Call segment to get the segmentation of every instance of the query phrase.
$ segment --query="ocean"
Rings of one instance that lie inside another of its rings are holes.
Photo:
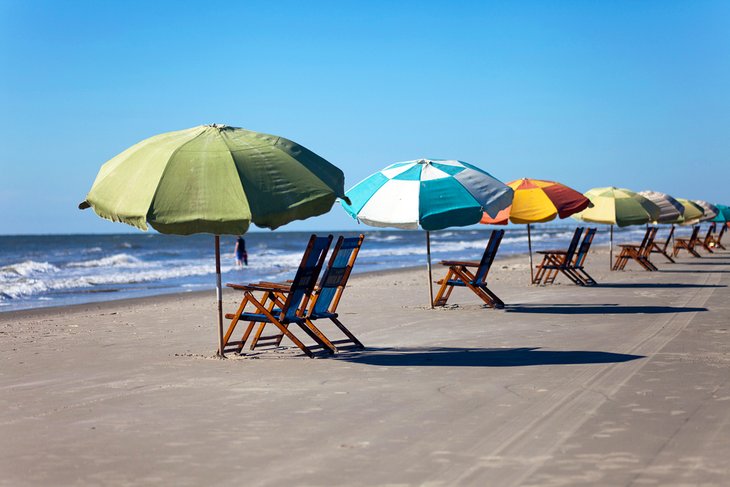
[[[93,302],[136,297],[214,289],[214,240],[212,235],[172,236],[142,232],[110,235],[60,235],[0,236],[0,312],[5,311]],[[221,236],[223,282],[254,282],[260,280],[276,281],[291,278],[311,232],[290,232],[278,230],[274,232],[250,232],[245,236],[249,260],[248,267],[237,268],[233,257],[234,237]],[[363,226],[362,231],[366,236],[354,272],[364,272],[425,264],[425,234],[421,231],[378,230]],[[479,259],[492,228],[485,228],[451,229],[431,233],[433,262],[443,259]],[[533,250],[566,247],[576,224],[543,224],[532,226]],[[527,252],[526,226],[522,225],[508,226],[497,257]],[[615,230],[615,242],[638,241],[644,234],[643,226]],[[608,243],[608,227],[601,225],[593,244]],[[331,232],[337,235],[355,235],[360,232]],[[690,229],[679,229],[681,234]]]

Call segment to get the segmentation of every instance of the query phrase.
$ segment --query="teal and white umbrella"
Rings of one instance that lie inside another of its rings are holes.
[[[341,202],[345,210],[354,218],[370,226],[409,229],[422,229],[426,231],[427,257],[431,306],[433,301],[429,232],[457,226],[466,226],[478,223],[484,211],[492,218],[512,203],[513,189],[474,165],[455,160],[439,160],[421,159],[393,164],[361,181],[345,193],[352,203]]]

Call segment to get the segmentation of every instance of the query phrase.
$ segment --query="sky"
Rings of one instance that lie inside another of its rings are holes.
[[[681,197],[730,204],[730,2],[724,0],[455,2],[404,1],[334,2],[52,1],[0,0],[0,234],[110,233],[138,231],[125,225],[102,220],[90,210],[77,210],[102,164],[126,148],[154,134],[210,123],[220,123],[283,136],[306,146],[345,171],[347,188],[390,163],[424,157],[458,159],[475,164],[505,182],[524,177],[557,180],[583,192],[593,187],[612,186],[662,191]],[[290,230],[357,229],[357,224],[337,205],[327,215],[287,225]]]

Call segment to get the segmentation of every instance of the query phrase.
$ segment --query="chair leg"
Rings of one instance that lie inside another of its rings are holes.
[[[287,327],[271,314],[269,310],[254,299],[252,299],[254,306],[273,324],[299,348],[310,358],[314,358],[314,355],[311,350],[289,331]]]
[[[359,348],[364,349],[364,346],[336,317],[330,317],[330,319],[349,339]]]
[[[434,299],[434,306],[444,306],[447,302],[453,289],[453,286],[449,285],[448,281],[452,279],[453,275],[453,269],[450,267],[446,275],[441,282],[442,283]]]

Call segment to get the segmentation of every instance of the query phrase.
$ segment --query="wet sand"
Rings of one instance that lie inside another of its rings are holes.
[[[424,268],[353,277],[340,306],[341,318],[367,347],[365,351],[344,351],[334,358],[309,359],[291,347],[218,360],[212,357],[216,342],[213,294],[198,293],[0,314],[0,485],[119,485],[142,484],[190,485],[227,484],[256,485],[727,485],[730,473],[730,357],[730,252],[667,264],[653,257],[661,272],[647,273],[630,264],[627,272],[609,273],[606,252],[591,254],[587,268],[602,285],[581,289],[560,278],[557,286],[530,287],[526,257],[496,259],[489,285],[507,304],[506,310],[485,309],[467,290],[456,290],[446,309],[428,310]],[[226,311],[235,307],[237,294],[226,293]]]

